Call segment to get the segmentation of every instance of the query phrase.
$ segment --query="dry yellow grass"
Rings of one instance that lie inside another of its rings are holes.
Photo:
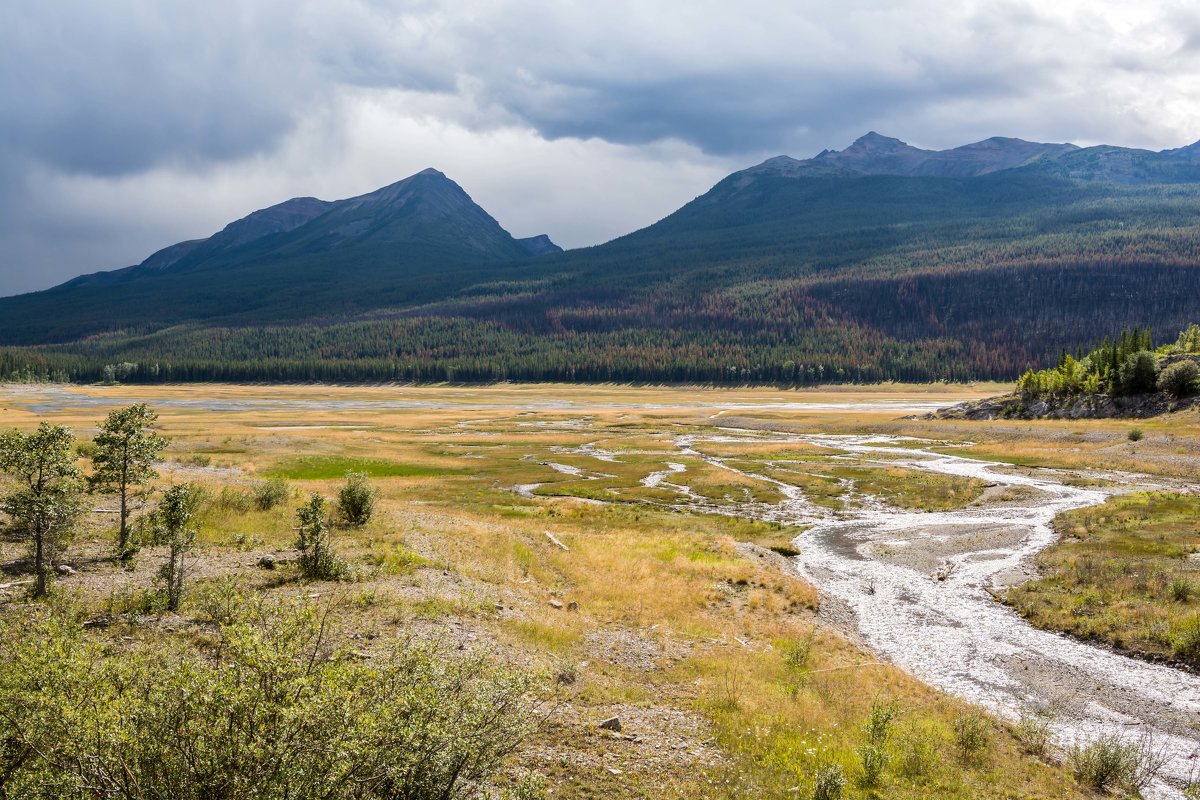
[[[513,768],[528,767],[546,774],[555,797],[732,798],[806,796],[818,764],[841,762],[851,781],[847,797],[875,796],[855,785],[863,722],[877,701],[902,709],[887,750],[893,761],[879,795],[898,798],[1062,798],[1086,796],[1061,770],[1024,754],[1000,724],[981,760],[960,759],[951,742],[951,725],[962,706],[873,657],[816,620],[817,591],[786,571],[786,561],[755,544],[782,545],[801,531],[715,515],[685,513],[634,503],[594,505],[567,498],[522,497],[511,490],[514,484],[571,480],[538,461],[554,461],[636,480],[675,457],[668,435],[707,428],[730,405],[766,404],[761,411],[738,409],[737,414],[801,430],[923,430],[937,423],[897,422],[895,412],[780,410],[773,403],[939,397],[948,402],[995,393],[996,387],[855,387],[803,392],[540,386],[391,388],[184,386],[87,388],[80,393],[106,404],[159,400],[162,430],[174,439],[162,481],[202,480],[217,499],[228,486],[237,491],[303,455],[453,470],[450,474],[376,478],[382,499],[376,520],[363,529],[338,531],[333,544],[361,573],[356,584],[308,585],[252,566],[264,552],[286,553],[291,541],[291,511],[303,493],[336,491],[338,479],[292,480],[295,497],[284,509],[245,512],[215,501],[206,515],[196,574],[202,584],[225,578],[251,593],[340,598],[347,631],[370,643],[412,631],[499,650],[501,657],[547,671],[558,683],[558,711]],[[127,573],[105,559],[108,531],[101,517],[73,547],[81,573],[59,584],[99,610],[118,592],[135,592],[150,585],[159,555],[151,550]],[[12,386],[6,391],[0,425],[28,427],[45,417],[91,435],[104,406],[33,412],[20,404],[39,393]],[[752,480],[697,468],[688,478],[697,491],[767,490]],[[647,452],[623,466],[560,450],[588,443]],[[207,411],[169,403],[207,398],[242,410]],[[595,728],[595,722],[618,714],[626,725],[620,737]],[[787,454],[754,445],[737,454],[751,460]],[[311,408],[310,403],[330,400],[359,407]],[[445,405],[383,408],[384,401]],[[909,751],[918,744],[932,754],[924,763]],[[17,551],[5,544],[4,560],[15,560]],[[149,623],[138,635],[159,635]]]

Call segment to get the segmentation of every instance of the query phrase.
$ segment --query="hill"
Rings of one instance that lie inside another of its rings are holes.
[[[144,332],[185,321],[219,320],[237,325],[339,319],[371,307],[405,305],[439,296],[446,286],[477,279],[493,265],[559,250],[546,236],[521,241],[512,237],[457,184],[436,170],[429,169],[368,194],[332,202],[309,197],[291,199],[233,222],[207,239],[179,243],[154,253],[137,266],[82,276],[48,291],[0,300],[0,342],[24,344],[65,341],[109,331]]]
[[[1178,330],[1200,314],[1194,287],[1200,271],[1200,148],[1152,151],[993,139],[945,151],[928,151],[871,132],[846,149],[803,160],[780,156],[729,176],[664,220],[603,245],[558,253],[512,238],[450,180],[430,170],[377,192],[326,206],[307,198],[253,214],[203,243],[182,243],[131,269],[0,302],[0,343],[38,346],[4,355],[0,369],[98,377],[104,365],[126,362],[129,380],[194,379],[600,380],[806,383],[839,380],[1014,378],[1031,363],[1046,363],[1077,343],[1131,325]]]

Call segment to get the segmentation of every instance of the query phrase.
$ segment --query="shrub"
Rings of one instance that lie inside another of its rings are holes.
[[[911,779],[919,778],[929,773],[938,762],[941,749],[941,735],[932,728],[912,726],[905,730],[897,765],[901,775]]]
[[[194,610],[198,619],[202,622],[218,625],[230,625],[236,620],[245,601],[245,596],[233,576],[222,577],[199,583],[190,595],[188,606]]]
[[[302,575],[308,580],[339,580],[347,577],[347,566],[333,553],[330,541],[331,531],[328,518],[327,501],[322,495],[314,493],[308,502],[297,510],[298,530],[296,546],[299,551],[299,563]]]
[[[815,631],[811,631],[808,635],[786,644],[782,650],[783,663],[789,670],[802,671],[808,668],[815,636]]]
[[[860,783],[862,787],[870,789],[878,787],[887,764],[887,755],[882,747],[872,744],[862,745],[858,750],[862,772]]]
[[[1183,398],[1195,394],[1200,388],[1200,366],[1195,361],[1188,360],[1175,363],[1164,369],[1159,375],[1156,383],[1159,390],[1177,398]]]
[[[955,743],[963,755],[968,757],[977,755],[987,746],[989,739],[990,722],[987,718],[978,712],[969,712],[956,715],[953,723],[953,728]]]
[[[1173,651],[1176,657],[1193,664],[1200,663],[1200,614],[1193,614],[1173,624],[1171,639]]]
[[[1013,731],[1017,739],[1028,753],[1040,757],[1045,756],[1048,750],[1052,717],[1049,713],[1023,711]]]
[[[1068,753],[1068,764],[1077,781],[1098,791],[1118,789],[1135,796],[1157,776],[1165,761],[1164,754],[1155,750],[1152,741],[1147,738],[1138,743],[1129,742],[1114,734],[1103,735],[1084,745],[1074,745]]]
[[[838,800],[842,798],[846,783],[844,770],[840,764],[831,764],[819,767],[814,777],[813,800]]]
[[[243,514],[249,512],[253,506],[253,499],[250,493],[241,488],[233,486],[226,486],[221,489],[215,504],[223,510],[231,511]]]
[[[253,493],[254,505],[261,511],[267,511],[285,503],[289,498],[291,493],[289,483],[283,477],[276,477],[257,483],[254,488]]]
[[[346,473],[346,483],[339,492],[338,499],[338,509],[345,522],[354,527],[362,527],[370,521],[374,511],[376,496],[376,490],[369,482],[367,473],[350,472]]]
[[[205,648],[136,644],[116,650],[88,638],[75,621],[52,616],[36,620],[0,620],[5,656],[0,666],[0,759],[4,796],[41,800],[62,797],[244,797],[347,800],[382,800],[389,798],[462,800],[473,798],[536,726],[533,678],[480,655],[459,656],[428,643],[402,641],[366,660],[330,643],[329,619],[312,609],[270,606],[240,615],[244,621],[222,626]]]
[[[897,711],[893,703],[883,703],[875,701],[864,725],[864,732],[869,742],[878,745],[885,744],[891,732],[891,726]]]
[[[1136,427],[1129,430],[1127,434],[1128,441],[1135,442],[1142,440],[1144,434],[1142,429]]]
[[[1170,582],[1169,589],[1172,599],[1177,602],[1184,603],[1188,602],[1195,592],[1195,588],[1191,581],[1185,578],[1177,577]]]

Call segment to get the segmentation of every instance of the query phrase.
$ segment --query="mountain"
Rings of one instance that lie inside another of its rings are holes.
[[[367,195],[316,208],[305,203],[257,212],[207,240],[177,244],[121,275],[0,301],[0,343],[34,346],[0,354],[0,373],[52,373],[97,378],[105,364],[129,362],[129,380],[599,380],[809,383],[832,380],[920,380],[1006,378],[1105,332],[1137,325],[1175,332],[1200,317],[1200,144],[1165,152],[1039,143],[1001,137],[937,152],[871,132],[846,148],[802,160],[780,155],[729,176],[663,220],[600,246],[560,252],[546,241],[513,239],[448,178],[430,170]]]
[[[996,137],[951,149],[938,151],[917,148],[897,139],[869,132],[842,151],[824,151],[811,159],[799,160],[784,156],[769,159],[752,170],[793,177],[826,174],[849,174],[948,177],[973,177],[1010,169],[1025,168],[1075,180],[1131,185],[1194,183],[1200,181],[1200,143],[1159,152],[1105,145],[1082,148],[1072,144],[1037,143],[1014,138]]]
[[[820,174],[848,174],[965,177],[976,176],[1029,164],[1039,159],[1054,159],[1079,149],[1076,145],[1035,143],[1013,138],[996,137],[944,151],[919,149],[897,139],[870,132],[842,151],[823,151],[814,158],[802,161],[783,156],[770,159],[752,170],[756,172],[772,172],[791,177]]]
[[[427,170],[364,195],[337,201],[325,201],[310,197],[294,198],[240,218],[206,239],[181,242],[158,251],[136,266],[81,276],[47,291],[0,299],[0,335],[6,343],[61,341],[112,330],[150,330],[184,320],[199,321],[218,319],[255,324],[265,321],[341,317],[364,310],[409,303],[440,294],[496,265],[562,250],[544,235],[517,241],[455,183],[436,169]]]
[[[551,253],[560,253],[564,250],[556,244],[546,235],[542,234],[537,236],[520,239],[516,240],[526,251],[530,255],[543,255]]]

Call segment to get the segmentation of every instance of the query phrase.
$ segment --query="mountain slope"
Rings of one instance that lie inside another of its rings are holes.
[[[119,286],[70,286],[0,302],[0,343],[61,342],[19,354],[25,367],[94,378],[105,363],[137,362],[137,379],[263,379],[520,379],[816,382],[826,380],[1005,378],[1106,331],[1135,325],[1177,330],[1200,316],[1200,178],[1197,146],[1159,153],[1108,147],[1087,148],[995,138],[947,151],[924,150],[871,133],[845,149],[801,161],[781,156],[734,174],[652,226],[599,246],[564,252],[509,236],[453,183],[431,170],[374,193],[336,203],[303,224],[222,249],[219,242],[185,243]]]
[[[11,343],[62,341],[106,331],[143,331],[183,321],[217,320],[248,323],[340,317],[364,310],[425,300],[474,279],[491,266],[530,257],[531,247],[549,253],[559,248],[543,236],[535,242],[517,241],[443,173],[430,169],[370,193],[340,201],[296,198],[241,218],[207,239],[185,242],[160,250],[135,267],[84,276],[44,292],[0,299],[0,341]]]

